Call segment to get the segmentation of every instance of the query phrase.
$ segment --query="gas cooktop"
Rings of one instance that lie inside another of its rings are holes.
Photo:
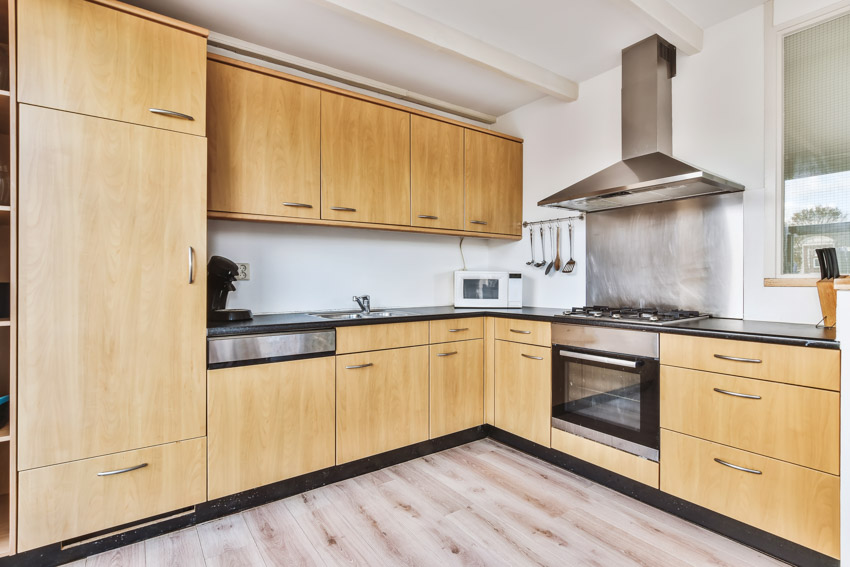
[[[673,325],[689,321],[694,321],[709,318],[710,315],[690,310],[625,307],[590,306],[574,307],[570,310],[565,311],[559,316],[572,319],[584,319],[637,324],[655,325],[660,326]]]

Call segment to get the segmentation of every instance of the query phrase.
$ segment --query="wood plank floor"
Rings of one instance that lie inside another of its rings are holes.
[[[332,485],[197,526],[72,563],[73,567],[175,567],[327,565],[414,566],[476,565],[641,566],[780,566],[784,564],[746,547],[491,440],[482,440]]]

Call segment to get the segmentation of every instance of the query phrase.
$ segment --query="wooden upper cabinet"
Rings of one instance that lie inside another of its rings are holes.
[[[410,113],[329,92],[322,92],[321,144],[322,152],[322,219],[410,226]]]
[[[206,356],[206,139],[163,130],[20,104],[19,175],[18,427],[19,470],[205,436]]]
[[[20,0],[17,4],[17,81],[19,102],[199,135],[205,135],[206,31],[187,26],[191,31],[84,0]]]
[[[514,235],[521,235],[522,211],[522,143],[467,129],[465,133],[465,183],[466,205],[464,230],[470,231]]]
[[[215,61],[209,61],[207,100],[211,118],[208,130],[209,152],[209,210],[318,219],[320,214],[320,90],[254,71]]]
[[[464,129],[458,126],[416,115],[411,115],[411,188],[412,224],[416,226],[463,230],[464,189],[463,136]]]

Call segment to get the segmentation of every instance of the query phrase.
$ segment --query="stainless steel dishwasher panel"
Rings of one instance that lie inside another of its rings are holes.
[[[333,355],[335,351],[335,330],[306,331],[212,338],[208,339],[208,368],[212,368],[245,364],[253,364],[325,355]]]

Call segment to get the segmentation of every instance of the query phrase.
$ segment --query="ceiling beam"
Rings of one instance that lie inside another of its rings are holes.
[[[688,55],[693,55],[700,52],[703,46],[703,30],[695,23],[666,0],[611,0],[616,4],[627,10],[646,24],[657,34],[674,45],[680,51]]]
[[[433,19],[388,0],[312,0],[317,3],[387,27],[422,41],[444,51],[453,53],[477,65],[494,71],[530,86],[543,93],[564,101],[575,101],[578,96],[578,84],[572,80],[513,54],[498,48]]]

